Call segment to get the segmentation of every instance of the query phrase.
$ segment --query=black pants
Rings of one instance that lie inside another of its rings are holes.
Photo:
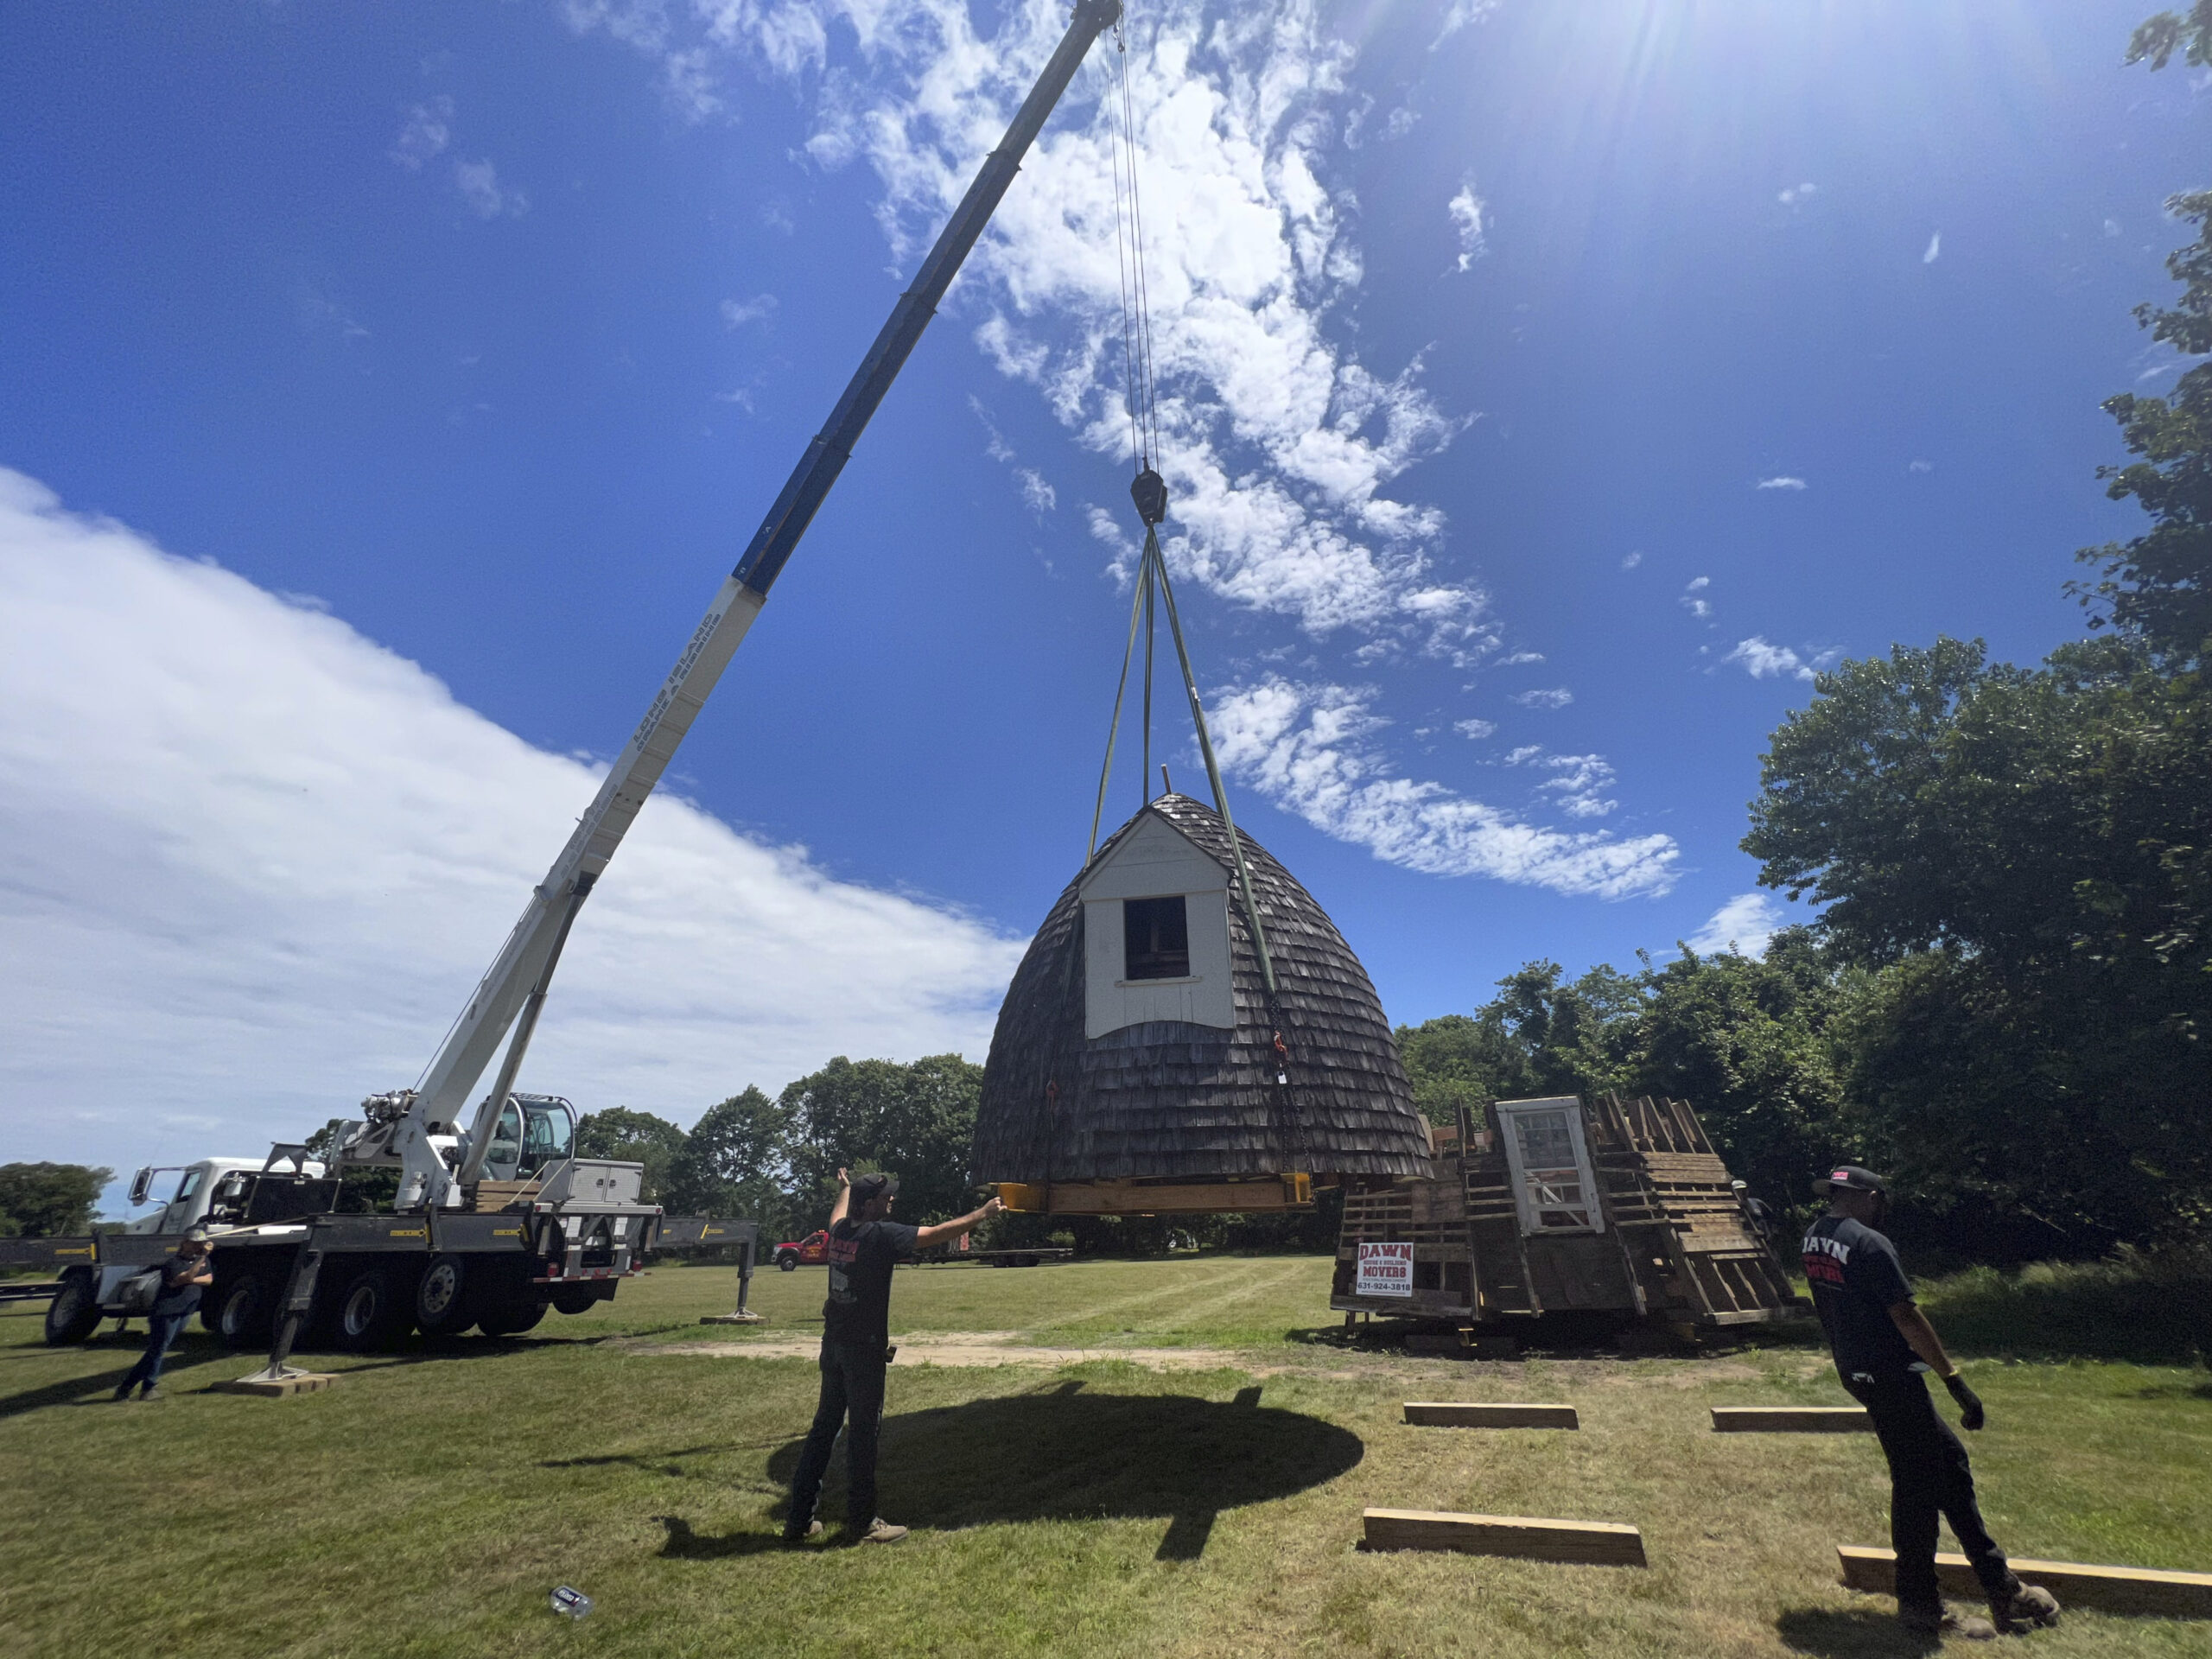
[[[1892,1476],[1891,1542],[1896,1557],[1895,1589],[1901,1612],[1939,1611],[1942,1604],[1936,1569],[1939,1515],[1947,1521],[1985,1592],[1993,1602],[2006,1596],[2016,1585],[2004,1554],[1987,1533],[1979,1510],[1967,1453],[1956,1434],[1938,1414],[1922,1372],[1905,1371],[1875,1378],[1847,1378],[1846,1386],[1866,1408]]]
[[[845,1524],[855,1532],[866,1529],[875,1517],[879,1435],[886,1390],[887,1356],[882,1344],[854,1344],[825,1340],[820,1355],[821,1388],[817,1408],[794,1477],[790,1511],[785,1527],[788,1535],[803,1535],[810,1524],[841,1424],[846,1427],[849,1485]]]

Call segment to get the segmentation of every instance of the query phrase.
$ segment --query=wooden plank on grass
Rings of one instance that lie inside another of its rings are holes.
[[[2064,1608],[2081,1608],[2115,1613],[2185,1618],[2212,1618],[2212,1574],[2014,1558],[2007,1563],[2022,1581],[2050,1590]],[[1840,1546],[1838,1552],[1846,1586],[1879,1594],[1894,1594],[1895,1555],[1891,1549]],[[1980,1599],[1982,1592],[1964,1555],[1945,1552],[1937,1556],[1938,1580],[1944,1592],[1962,1600]]]
[[[275,1379],[253,1376],[210,1383],[208,1392],[229,1393],[270,1398],[287,1398],[302,1394],[319,1392],[334,1386],[338,1375],[296,1372]]]
[[[1630,1525],[1535,1518],[1370,1508],[1363,1510],[1364,1545],[1370,1551],[1423,1550],[1522,1558],[1566,1563],[1646,1566],[1641,1532]]]
[[[1575,1430],[1580,1427],[1577,1409],[1572,1405],[1446,1402],[1404,1402],[1404,1421],[1409,1425],[1491,1428],[1530,1427]]]
[[[1773,1408],[1738,1407],[1712,1407],[1712,1427],[1715,1433],[1830,1433],[1872,1432],[1871,1420],[1864,1407],[1797,1407]]]

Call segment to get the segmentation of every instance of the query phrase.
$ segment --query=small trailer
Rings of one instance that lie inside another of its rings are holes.
[[[1590,1101],[1574,1096],[1491,1102],[1476,1114],[1462,1104],[1457,1126],[1433,1129],[1430,1173],[1408,1179],[1365,1182],[1347,1187],[1330,1306],[1351,1319],[1360,1313],[1455,1323],[1469,1332],[1502,1332],[1517,1320],[1567,1309],[1710,1330],[1789,1318],[1799,1307],[1783,1268],[1688,1103],[1606,1095]]]

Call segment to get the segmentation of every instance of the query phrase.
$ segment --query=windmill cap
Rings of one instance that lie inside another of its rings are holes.
[[[1858,1166],[1838,1166],[1828,1175],[1816,1179],[1811,1185],[1815,1196],[1828,1197],[1837,1189],[1880,1194],[1887,1193],[1887,1182],[1872,1172]]]

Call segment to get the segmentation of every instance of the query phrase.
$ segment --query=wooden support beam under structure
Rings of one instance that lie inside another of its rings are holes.
[[[2014,1557],[2007,1564],[2024,1582],[2050,1590],[2065,1609],[2081,1608],[2113,1613],[2196,1618],[2212,1618],[2212,1573],[2071,1563]],[[1843,1582],[1853,1589],[1884,1595],[1894,1594],[1895,1554],[1888,1548],[1838,1546]],[[1983,1593],[1964,1555],[1943,1552],[1936,1558],[1941,1590],[1960,1600],[1979,1600]]]
[[[1538,1560],[1562,1563],[1643,1567],[1648,1565],[1639,1529],[1623,1524],[1442,1512],[1371,1508],[1363,1510],[1364,1548],[1372,1551],[1427,1550]]]
[[[1872,1420],[1864,1408],[1855,1407],[1790,1407],[1782,1408],[1711,1407],[1712,1428],[1714,1433],[1872,1433]]]
[[[1313,1179],[1306,1173],[1287,1173],[1278,1177],[1202,1183],[1116,1181],[1031,1183],[999,1182],[997,1192],[1008,1211],[1066,1216],[1099,1216],[1250,1212],[1301,1212],[1313,1209]]]
[[[1408,1425],[1463,1427],[1513,1428],[1517,1427],[1580,1430],[1578,1408],[1562,1404],[1446,1402],[1404,1402],[1404,1421]]]

